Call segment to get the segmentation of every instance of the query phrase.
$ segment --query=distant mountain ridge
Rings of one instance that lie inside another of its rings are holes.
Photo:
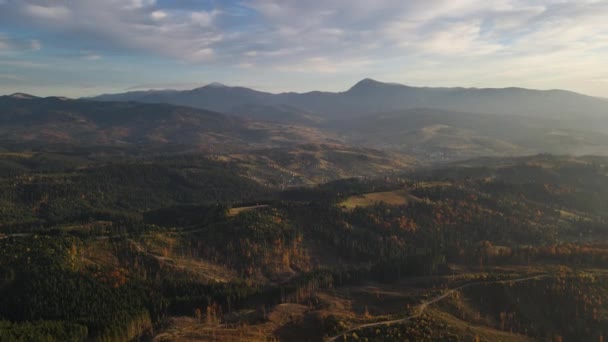
[[[292,132],[278,125],[251,122],[233,116],[206,110],[168,104],[153,104],[133,102],[107,102],[69,99],[57,97],[37,98],[23,93],[16,96],[0,96],[0,140],[9,142],[34,143],[124,146],[150,145],[155,146],[180,145],[200,148],[211,151],[225,151],[242,150],[253,147],[281,146],[292,141],[300,142],[305,139],[298,135],[298,131]]]
[[[218,86],[218,83],[212,83],[205,86],[189,90],[180,91],[174,90],[161,90],[139,91],[117,94],[110,94],[89,98],[90,100],[105,101],[132,101],[146,103],[166,103],[192,107],[228,113],[235,107],[252,104],[274,104],[275,100],[269,100],[274,94],[261,92],[247,88],[241,87]]]
[[[520,88],[447,88],[415,87],[392,83],[385,83],[370,79],[365,79],[343,92],[331,92],[283,93],[275,94],[242,87],[218,86],[212,84],[191,90],[179,91],[172,90],[100,95],[91,99],[103,101],[133,101],[149,103],[166,103],[207,109],[227,113],[238,114],[235,109],[250,105],[261,106],[289,106],[307,112],[318,113],[331,118],[338,118],[408,109],[426,108],[475,113],[486,113],[558,119],[563,120],[565,125],[570,128],[590,129],[608,131],[608,100],[562,90],[535,90]]]
[[[14,93],[7,96],[14,99],[36,99],[40,97],[24,93]]]
[[[424,88],[364,79],[343,92],[272,93],[214,83],[190,90],[152,90],[100,96],[90,99],[72,100],[58,97],[41,98],[21,93],[0,97],[0,139],[7,141],[110,145],[150,145],[163,146],[175,144],[205,149],[219,153],[291,146],[308,143],[335,144],[403,153],[422,161],[440,162],[484,156],[535,154],[540,152],[583,154],[606,154],[608,150],[608,100],[557,90],[542,91],[519,88],[487,89],[463,88]]]

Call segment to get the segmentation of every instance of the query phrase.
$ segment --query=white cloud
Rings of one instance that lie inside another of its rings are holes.
[[[207,61],[211,60],[215,56],[215,52],[213,49],[209,48],[201,48],[199,49],[191,52],[186,58],[193,61]]]
[[[451,56],[458,55],[480,55],[494,53],[501,49],[501,45],[496,43],[486,42],[480,36],[481,27],[479,22],[461,22],[449,26],[442,30],[431,32],[428,36],[424,37],[415,43],[412,47],[420,51],[428,54],[445,55]]]
[[[589,79],[594,70],[608,69],[608,1],[564,0],[408,0],[243,0],[234,6],[218,0],[212,7],[196,8],[175,1],[170,7],[153,0],[83,0],[75,1],[21,0],[4,3],[0,16],[0,22],[27,23],[33,30],[48,31],[74,44],[83,44],[79,49],[94,50],[91,56],[104,56],[107,61],[115,51],[125,54],[138,53],[231,70],[236,67],[253,74],[256,70],[275,71],[302,74],[306,73],[381,76],[393,76],[391,80],[407,82],[410,77],[437,79],[446,78],[468,82],[490,83],[493,78],[520,84],[534,78],[548,82],[559,71],[561,81]],[[30,43],[30,36],[19,44],[0,36],[0,53],[13,52],[18,44],[22,49],[37,50],[41,42]],[[400,73],[395,70],[404,70],[401,79],[394,79]],[[52,48],[43,40],[45,50]]]
[[[167,17],[167,13],[163,11],[159,10],[155,11],[154,10],[151,14],[151,17],[156,20],[161,20],[166,18]]]
[[[89,61],[95,61],[99,60],[103,58],[100,54],[89,52],[83,52],[82,58]]]
[[[317,57],[312,57],[300,62],[281,65],[277,65],[276,69],[282,72],[313,73],[336,73],[347,72],[365,67],[373,63],[371,61],[363,59],[335,60],[319,56]]]
[[[323,56],[331,60],[360,56],[370,61],[361,67],[373,72],[382,69],[383,64],[390,64],[393,70],[401,68],[399,60],[416,58],[416,65],[427,63],[443,66],[439,77],[445,81],[446,75],[450,78],[461,70],[460,80],[465,85],[475,78],[491,84],[496,71],[525,65],[521,57],[541,54],[527,70],[548,73],[558,71],[563,74],[581,75],[573,65],[571,58],[589,61],[588,67],[581,65],[581,69],[588,70],[608,69],[608,21],[604,19],[608,9],[608,2],[560,1],[548,1],[536,2],[532,7],[528,1],[469,1],[465,0],[427,1],[377,1],[365,3],[357,1],[327,1],[327,7],[338,8],[318,25],[322,29],[312,30],[309,24],[301,19],[315,16],[316,11],[326,6],[309,7],[301,2],[281,1],[260,1],[249,2],[251,6],[260,10],[273,25],[278,42],[286,33],[312,54],[327,51]],[[340,29],[339,39],[332,41],[327,32],[328,27]],[[294,61],[293,68],[304,70],[312,64],[305,60]],[[312,66],[310,70],[334,70],[326,65],[320,68]],[[435,73],[432,69],[424,69],[431,79]],[[399,81],[407,81],[411,74],[404,72],[405,78]],[[553,58],[547,59],[546,52],[552,52]],[[365,18],[366,25],[360,25],[361,17]],[[522,83],[510,77],[512,84]],[[519,74],[520,79],[527,79],[526,74]],[[278,4],[284,4],[282,8],[276,8]],[[358,18],[356,23],[349,18]]]
[[[108,49],[112,51],[121,50],[127,52],[141,52],[195,63],[207,61],[215,55],[214,45],[220,43],[225,36],[222,31],[214,26],[215,19],[222,13],[218,10],[194,12],[161,8],[154,0],[84,0],[63,2],[63,6],[56,5],[49,1],[52,5],[42,5],[41,0],[25,0],[9,3],[9,9],[0,14],[0,21],[11,20],[18,22],[28,22],[31,27],[65,36],[66,40],[89,48],[93,43],[96,50]]]
[[[212,12],[200,11],[196,12],[194,12],[190,14],[190,15],[192,22],[203,27],[208,27],[212,25],[214,18],[217,14]]]
[[[152,6],[156,4],[156,0],[126,0],[122,2],[124,4],[124,8],[129,9],[137,9]]]
[[[70,11],[68,8],[61,6],[43,6],[32,4],[28,4],[24,6],[24,11],[31,16],[43,19],[54,20],[67,20],[70,15]]]

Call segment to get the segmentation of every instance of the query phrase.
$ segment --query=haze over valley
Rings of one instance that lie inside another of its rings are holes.
[[[542,91],[517,88],[492,89],[438,88],[418,88],[364,79],[346,91],[337,93],[321,92],[271,94],[241,87],[230,87],[215,83],[187,91],[156,91],[132,92],[79,99],[57,98],[40,98],[25,94],[17,94],[3,97],[0,102],[5,114],[1,139],[17,143],[70,143],[122,147],[145,145],[161,149],[181,145],[182,151],[197,150],[219,153],[231,153],[254,149],[275,148],[295,148],[299,145],[314,144],[346,148],[382,150],[423,165],[482,156],[508,156],[544,153],[581,155],[606,153],[608,144],[608,120],[604,114],[608,107],[608,100],[564,91]]]

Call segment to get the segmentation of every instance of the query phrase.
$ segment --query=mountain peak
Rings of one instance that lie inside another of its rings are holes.
[[[218,82],[213,82],[203,86],[193,89],[193,91],[198,91],[212,89],[231,88],[226,85]]]
[[[204,87],[213,88],[224,88],[228,87],[224,84],[217,82],[213,82],[208,84]]]
[[[353,87],[357,87],[374,85],[383,84],[382,82],[375,80],[371,78],[365,78],[354,85]]]
[[[400,87],[405,87],[404,85],[396,83],[390,83],[382,82],[369,78],[365,78],[357,83],[347,91],[366,90],[374,88],[383,88],[399,86]]]
[[[8,96],[15,99],[35,99],[39,97],[37,97],[29,94],[23,93],[14,93],[10,95],[8,95]]]

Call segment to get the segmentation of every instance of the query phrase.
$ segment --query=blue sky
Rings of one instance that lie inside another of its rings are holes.
[[[608,98],[608,0],[586,0],[243,0],[0,0],[0,93],[26,92],[41,95],[89,96],[101,93],[154,88],[188,89],[216,81],[231,85],[241,85],[272,92],[320,90],[341,91],[365,77],[419,86],[506,87],[511,86],[545,89],[561,88]]]

